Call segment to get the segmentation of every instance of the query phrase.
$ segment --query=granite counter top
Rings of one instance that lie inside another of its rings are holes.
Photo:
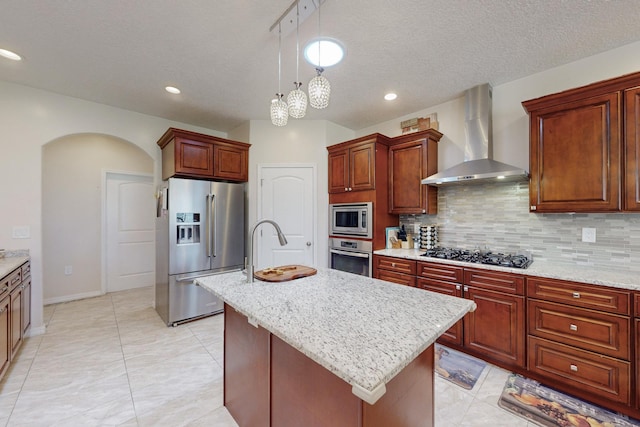
[[[385,385],[452,325],[476,306],[472,301],[453,297],[330,269],[319,269],[316,275],[288,282],[272,283],[257,281],[246,284],[246,276],[241,272],[233,272],[195,279],[197,283],[249,318],[249,322],[261,326],[350,384],[354,394],[371,404],[386,392]]]
[[[640,274],[602,270],[579,265],[573,266],[545,261],[534,261],[527,269],[509,268],[484,264],[464,262],[421,256],[424,250],[408,249],[384,249],[375,251],[374,254],[393,257],[448,264],[521,274],[527,276],[532,276],[559,279],[632,290],[640,291]]]
[[[29,256],[17,255],[19,256],[5,256],[4,258],[0,258],[0,279],[6,276],[26,262],[29,261]]]

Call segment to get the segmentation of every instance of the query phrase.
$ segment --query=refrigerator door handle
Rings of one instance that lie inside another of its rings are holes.
[[[216,205],[215,194],[210,194],[207,196],[208,200],[208,210],[209,214],[207,228],[208,226],[207,235],[207,255],[210,257],[216,257],[216,247],[215,243],[216,239]]]

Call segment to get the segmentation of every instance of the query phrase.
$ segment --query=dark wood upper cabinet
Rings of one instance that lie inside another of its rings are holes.
[[[437,188],[435,187],[421,184],[421,180],[437,172],[437,143],[443,135],[436,130],[431,129],[394,138],[389,149],[389,207],[390,213],[399,214],[437,214]]]
[[[625,209],[629,211],[640,211],[640,87],[635,87],[624,92],[625,114],[625,186],[624,197]]]
[[[635,73],[523,102],[524,107],[530,115],[530,211],[535,212],[595,212],[640,211],[640,176],[639,172],[640,122],[640,73]]]
[[[248,155],[250,144],[225,139],[174,128],[169,128],[157,143],[162,148],[162,176],[164,180],[173,177],[242,182],[248,181]]]
[[[329,193],[339,193],[355,191],[372,190],[376,188],[376,144],[379,138],[377,134],[372,135],[328,147],[328,169],[329,176],[328,189]]]

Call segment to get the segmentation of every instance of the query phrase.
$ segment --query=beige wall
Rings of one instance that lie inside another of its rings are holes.
[[[62,137],[44,145],[42,157],[42,211],[43,299],[45,304],[98,295],[102,294],[101,277],[103,243],[101,239],[102,218],[103,180],[106,171],[114,171],[153,175],[154,169],[153,158],[140,148],[126,141],[108,135],[90,134],[78,134]],[[64,266],[72,266],[72,275],[64,275]]]

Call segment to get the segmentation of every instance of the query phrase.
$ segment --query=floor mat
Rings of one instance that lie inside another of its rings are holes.
[[[558,427],[639,427],[640,423],[573,397],[548,388],[533,380],[528,379],[516,374],[511,374],[508,378],[498,403],[500,407],[543,426]]]
[[[435,371],[441,377],[451,382],[468,390],[472,389],[486,366],[486,364],[482,361],[446,347],[436,344],[435,353]]]

